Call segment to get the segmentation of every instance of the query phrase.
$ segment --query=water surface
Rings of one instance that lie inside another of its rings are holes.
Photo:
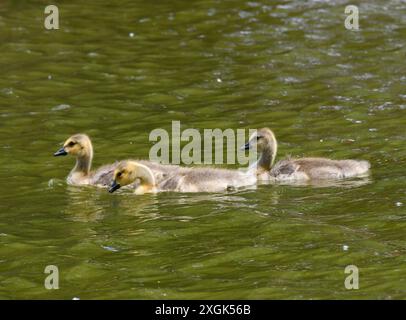
[[[0,298],[107,299],[133,298],[138,299],[288,299],[393,299],[406,298],[406,199],[406,146],[405,2],[397,0],[364,2],[330,1],[119,1],[59,1],[60,30],[46,31],[43,26],[45,2],[4,0],[0,7]],[[172,120],[182,121],[182,128],[247,128],[272,127],[279,141],[279,159],[287,155],[366,159],[372,163],[370,177],[323,185],[262,185],[257,188],[221,194],[187,194],[165,193],[137,197],[125,191],[110,195],[104,189],[69,187],[64,180],[75,160],[69,158],[53,158],[52,154],[70,134],[85,132],[91,136],[95,147],[94,166],[125,158],[147,158],[152,143],[148,141],[149,132],[156,128],[170,129]],[[359,4],[361,29],[357,32],[344,29],[344,9],[346,4]],[[360,270],[360,290],[345,290],[344,267],[355,264]],[[46,265],[57,265],[60,273],[60,290],[46,290],[44,286]]]

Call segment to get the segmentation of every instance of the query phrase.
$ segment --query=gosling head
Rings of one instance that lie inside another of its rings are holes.
[[[254,149],[255,148],[258,153],[262,154],[263,160],[265,162],[267,162],[267,167],[273,164],[276,156],[277,150],[277,142],[274,134],[271,129],[267,128],[261,128],[252,134],[248,142],[241,148],[244,150]]]
[[[262,128],[257,130],[253,133],[249,139],[249,140],[241,149],[246,150],[253,149],[255,146],[257,150],[260,153],[264,151],[270,147],[270,145],[274,144],[274,141],[276,141],[275,137],[272,131],[268,128]]]
[[[134,182],[137,178],[137,169],[138,169],[136,164],[129,161],[125,161],[118,164],[118,165],[114,172],[112,185],[111,186],[109,190],[110,194],[122,187],[130,184]]]
[[[54,156],[64,156],[69,154],[80,158],[83,157],[92,157],[92,147],[90,139],[87,135],[83,134],[75,134],[66,140],[62,148],[60,148],[56,153],[55,151]]]

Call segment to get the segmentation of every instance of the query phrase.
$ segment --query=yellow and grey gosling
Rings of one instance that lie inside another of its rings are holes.
[[[128,160],[120,163],[114,172],[114,180],[108,192],[113,192],[123,186],[131,184],[138,180],[141,181],[135,190],[135,194],[154,193],[165,191],[186,192],[222,192],[232,188],[237,188],[256,184],[256,175],[243,172],[236,170],[231,170],[212,168],[205,168],[201,167],[195,168],[189,168],[179,167],[169,172],[165,172],[158,181],[156,174],[147,166],[137,161]]]
[[[260,155],[258,160],[250,169],[255,169],[259,180],[265,180],[288,181],[326,179],[340,179],[358,176],[367,173],[370,167],[370,162],[363,160],[334,160],[326,158],[290,158],[282,160],[273,165],[277,152],[277,141],[273,132],[268,128],[263,128],[256,131],[250,138],[243,148],[247,150],[256,146],[257,151]]]
[[[91,171],[91,167],[93,156],[93,147],[90,138],[85,134],[75,134],[66,140],[61,149],[54,153],[54,156],[59,156],[72,155],[76,157],[76,164],[67,177],[68,184],[75,185],[91,185],[103,187],[110,186],[113,181],[113,177],[114,171],[119,163],[117,162],[103,166],[94,171]],[[139,162],[149,167],[155,174],[159,180],[163,179],[167,174],[173,171],[176,171],[179,166],[169,165],[162,165],[145,160],[139,160]]]
[[[94,185],[103,186],[107,185],[112,181],[112,177],[116,164],[105,165],[92,172],[91,167],[93,156],[93,147],[90,138],[85,134],[75,134],[67,139],[63,145],[64,146],[54,153],[54,156],[60,156],[71,155],[76,157],[76,163],[74,167],[70,172],[67,178],[67,183],[73,185]]]

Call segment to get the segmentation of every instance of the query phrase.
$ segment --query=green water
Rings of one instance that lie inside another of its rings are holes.
[[[113,4],[109,1],[56,1],[60,11],[60,30],[46,31],[43,25],[45,2],[4,0],[0,7],[0,298],[105,299],[133,298],[138,299],[224,299],[338,299],[406,299],[406,293],[406,135],[405,2],[395,0],[366,3],[362,1],[121,1]],[[279,141],[279,159],[288,155],[367,159],[373,164],[369,178],[321,186],[262,185],[257,188],[221,194],[190,194],[168,193],[138,196],[125,192],[109,194],[103,189],[67,186],[65,178],[75,162],[71,157],[55,158],[51,155],[69,135],[83,131],[91,136],[95,149],[94,167],[124,158],[147,158],[152,143],[148,141],[149,132],[156,128],[170,129],[172,120],[182,121],[182,128],[245,128],[272,127]],[[360,31],[349,31],[344,28],[344,7],[348,4],[359,4]],[[58,291],[44,288],[46,265],[58,265],[60,278]],[[359,267],[359,290],[346,290],[344,269],[348,264]]]

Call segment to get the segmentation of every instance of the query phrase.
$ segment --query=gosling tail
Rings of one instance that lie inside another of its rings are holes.
[[[340,161],[340,164],[342,171],[344,177],[353,177],[362,175],[366,173],[367,173],[371,166],[369,162],[365,160],[344,160]]]

